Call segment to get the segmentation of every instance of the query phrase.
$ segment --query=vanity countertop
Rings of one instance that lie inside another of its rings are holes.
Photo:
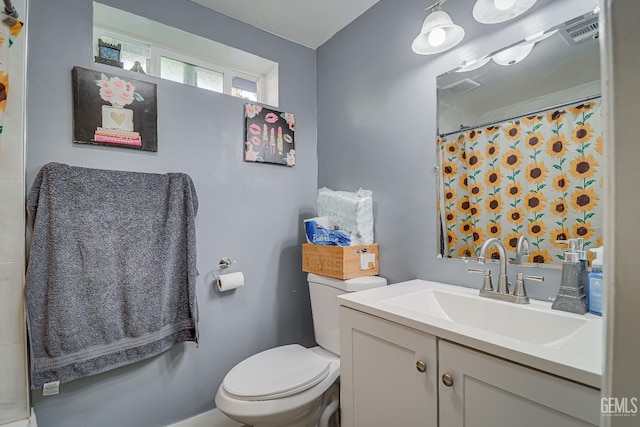
[[[551,303],[532,300],[530,304],[521,305],[480,297],[477,289],[463,287],[416,279],[387,286],[338,296],[338,304],[375,316],[523,365],[599,389],[601,385],[603,362],[603,333],[602,318],[591,314],[578,315],[552,310]]]

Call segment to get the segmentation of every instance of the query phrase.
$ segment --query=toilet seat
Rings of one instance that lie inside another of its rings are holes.
[[[255,401],[279,399],[297,394],[309,389],[323,381],[330,374],[331,362],[312,351],[296,344],[269,349],[252,356],[235,366],[225,377],[222,384],[222,388],[233,397],[240,400]]]
[[[269,400],[249,400],[236,397],[228,392],[221,383],[215,397],[216,407],[227,416],[243,424],[276,427],[289,426],[292,420],[299,420],[314,411],[312,407],[317,405],[322,396],[334,387],[338,387],[336,383],[340,374],[340,360],[339,356],[320,347],[314,347],[307,350],[330,362],[329,374],[316,385],[298,393],[286,397]]]

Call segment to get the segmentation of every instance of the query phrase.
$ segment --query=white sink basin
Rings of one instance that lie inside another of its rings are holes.
[[[602,318],[591,314],[582,316],[550,309],[552,303],[534,300],[529,304],[520,305],[479,296],[479,289],[463,287],[418,279],[408,281],[368,290],[340,295],[337,300],[342,307],[359,311],[462,345],[533,368],[597,388],[601,388],[603,359],[603,337]]]
[[[546,307],[542,308],[532,305],[522,305],[499,301],[471,294],[467,291],[453,292],[437,289],[426,289],[416,292],[388,298],[382,301],[390,305],[464,325],[509,338],[545,347],[560,348],[565,344],[576,334],[588,324],[586,319],[560,312],[555,312]]]

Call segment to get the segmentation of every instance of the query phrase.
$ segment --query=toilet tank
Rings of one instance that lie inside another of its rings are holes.
[[[344,280],[337,279],[319,275],[312,273],[308,273],[308,279],[314,328],[315,338],[319,346],[338,355],[340,354],[339,315],[337,296],[342,294],[384,286],[387,284],[387,280],[378,276],[370,276]]]

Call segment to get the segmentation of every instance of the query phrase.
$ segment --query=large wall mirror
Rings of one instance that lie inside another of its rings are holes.
[[[522,261],[528,265],[561,266],[566,245],[558,241],[583,237],[586,250],[602,245],[602,206],[603,176],[600,71],[597,14],[586,14],[543,32],[532,35],[518,44],[470,62],[437,78],[438,114],[437,150],[439,162],[439,254],[451,258],[472,258],[477,256],[480,247],[487,238],[496,237],[504,243],[511,262],[515,261],[517,241],[524,234],[531,243],[531,255]],[[496,259],[497,251],[489,255]]]

